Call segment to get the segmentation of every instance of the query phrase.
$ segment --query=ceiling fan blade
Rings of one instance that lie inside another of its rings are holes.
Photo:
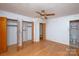
[[[45,13],[45,10],[41,10],[42,13]]]
[[[54,13],[50,13],[52,14],[46,14],[46,16],[51,16],[56,14]]]
[[[36,11],[36,13],[40,14],[42,17],[42,14],[40,12]]]

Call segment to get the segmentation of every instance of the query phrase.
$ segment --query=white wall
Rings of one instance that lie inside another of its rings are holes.
[[[28,21],[32,22],[32,18],[22,15],[10,12],[0,10],[0,16],[4,16],[10,19],[20,20],[19,21],[21,20]]]
[[[74,14],[76,15],[71,15],[57,18],[52,19],[48,19],[47,21],[47,25],[46,32],[47,40],[49,40],[57,42],[64,44],[70,45],[69,44],[69,21],[72,20],[79,20],[79,14]]]

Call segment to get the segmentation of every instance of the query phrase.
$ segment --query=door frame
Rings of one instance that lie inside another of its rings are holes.
[[[69,21],[69,39],[71,39],[71,23],[74,22],[79,22],[79,20],[73,20]],[[69,43],[70,45],[70,40]]]
[[[11,19],[7,18],[7,26],[14,26],[12,25],[8,25],[8,21],[12,22],[16,22],[17,24],[18,25],[13,25],[17,27],[17,51],[19,48],[19,24],[18,20],[14,19]]]
[[[24,44],[23,43],[23,22],[30,23],[32,24],[32,42],[34,42],[34,22],[24,21],[22,21],[22,49]]]
[[[72,20],[70,21],[69,22],[69,40],[70,38],[69,43],[69,48],[71,49],[72,48],[71,45],[71,23],[75,22],[79,22],[79,20]],[[78,57],[79,55],[79,48],[76,48],[76,51]],[[69,51],[69,53],[70,53],[70,52]]]

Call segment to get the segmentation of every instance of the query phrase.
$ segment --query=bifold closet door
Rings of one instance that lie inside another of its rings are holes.
[[[0,52],[3,52],[7,50],[7,21],[6,17],[0,17]]]
[[[28,36],[27,33],[28,33],[26,29],[24,32],[23,30],[23,42],[28,40]]]
[[[8,25],[7,31],[8,33],[7,32],[7,37],[8,39],[7,38],[8,46],[9,46],[17,44],[17,26],[15,25]]]
[[[31,24],[27,22],[23,23],[23,43],[25,41],[32,40],[32,24]]]
[[[28,40],[32,40],[32,27],[28,27]]]

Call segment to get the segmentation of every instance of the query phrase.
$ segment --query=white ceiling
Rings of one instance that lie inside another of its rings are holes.
[[[35,13],[35,11],[45,10],[50,13],[54,13],[57,15],[53,16],[52,16],[48,18],[54,17],[52,18],[57,17],[58,17],[70,15],[75,14],[79,14],[79,4],[77,3],[0,3],[0,9],[6,11],[12,12],[20,14],[31,17],[34,17],[38,15],[38,14]]]

